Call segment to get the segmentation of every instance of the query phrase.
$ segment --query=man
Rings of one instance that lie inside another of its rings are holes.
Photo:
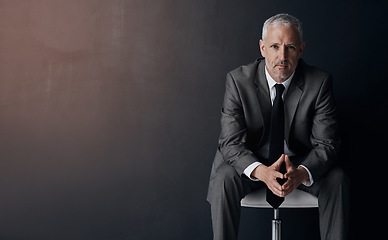
[[[264,23],[260,48],[261,53],[264,58],[231,71],[227,76],[225,95],[222,110],[219,147],[214,160],[210,178],[208,198],[211,208],[214,238],[216,240],[237,239],[240,216],[240,200],[250,192],[268,186],[267,194],[282,198],[297,188],[310,193],[318,197],[321,239],[346,239],[347,233],[349,205],[349,181],[340,168],[336,165],[339,143],[338,126],[333,96],[331,75],[306,64],[301,58],[305,46],[301,24],[299,20],[289,14],[279,14],[270,18]],[[281,141],[282,153],[273,162],[269,162],[275,132],[284,128]],[[274,121],[274,113],[272,109],[275,101],[280,101],[284,123],[277,127]],[[276,100],[277,93],[281,96],[281,100]],[[305,231],[301,225],[300,231]],[[252,234],[259,234],[252,230]]]

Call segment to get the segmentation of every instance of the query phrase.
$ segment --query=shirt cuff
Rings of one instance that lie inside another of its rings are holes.
[[[255,162],[251,164],[244,170],[244,172],[243,173],[250,179],[253,181],[260,181],[260,180],[256,178],[252,178],[251,175],[254,169],[263,163],[258,162]]]
[[[313,178],[311,173],[307,167],[303,165],[299,165],[298,167],[303,167],[308,172],[309,178],[309,179],[304,182],[301,183],[307,187],[309,187],[314,183]]]

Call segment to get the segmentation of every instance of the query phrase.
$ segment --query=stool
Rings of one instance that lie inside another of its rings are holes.
[[[314,208],[318,207],[318,199],[314,196],[298,189],[295,189],[293,192],[286,196],[284,201],[279,208]],[[241,201],[241,206],[245,207],[264,208],[272,208],[272,206],[267,203],[266,198],[266,187],[257,191],[252,192],[246,196]],[[279,209],[274,209],[274,218],[272,221],[272,240],[281,240],[281,220],[279,217]]]

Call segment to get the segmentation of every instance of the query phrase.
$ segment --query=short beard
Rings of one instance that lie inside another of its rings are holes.
[[[271,68],[271,69],[266,68],[268,69],[267,70],[272,74],[270,75],[274,77],[274,80],[280,80],[278,81],[283,82],[287,80],[292,74],[295,70],[295,69],[292,70],[290,74],[285,76],[285,75],[278,74],[273,71],[274,68],[275,70],[275,66],[279,64],[286,64],[290,65],[286,62],[288,61],[277,61],[279,62],[275,62],[275,63]],[[266,65],[268,66],[272,66],[267,62],[266,60]]]

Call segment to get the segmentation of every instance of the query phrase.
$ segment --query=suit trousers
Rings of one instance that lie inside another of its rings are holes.
[[[265,187],[265,185],[262,181],[256,182],[251,180],[245,176],[241,176],[226,162],[222,162],[210,180],[209,188],[208,200],[211,205],[211,211],[214,240],[236,240],[238,235],[241,208],[240,201],[247,194],[255,190]],[[347,239],[348,231],[349,200],[350,194],[349,195],[350,184],[349,180],[340,167],[334,166],[320,179],[311,186],[307,187],[301,184],[298,188],[314,195],[318,197],[319,211],[319,221],[321,240],[327,240],[332,239],[338,240]]]

